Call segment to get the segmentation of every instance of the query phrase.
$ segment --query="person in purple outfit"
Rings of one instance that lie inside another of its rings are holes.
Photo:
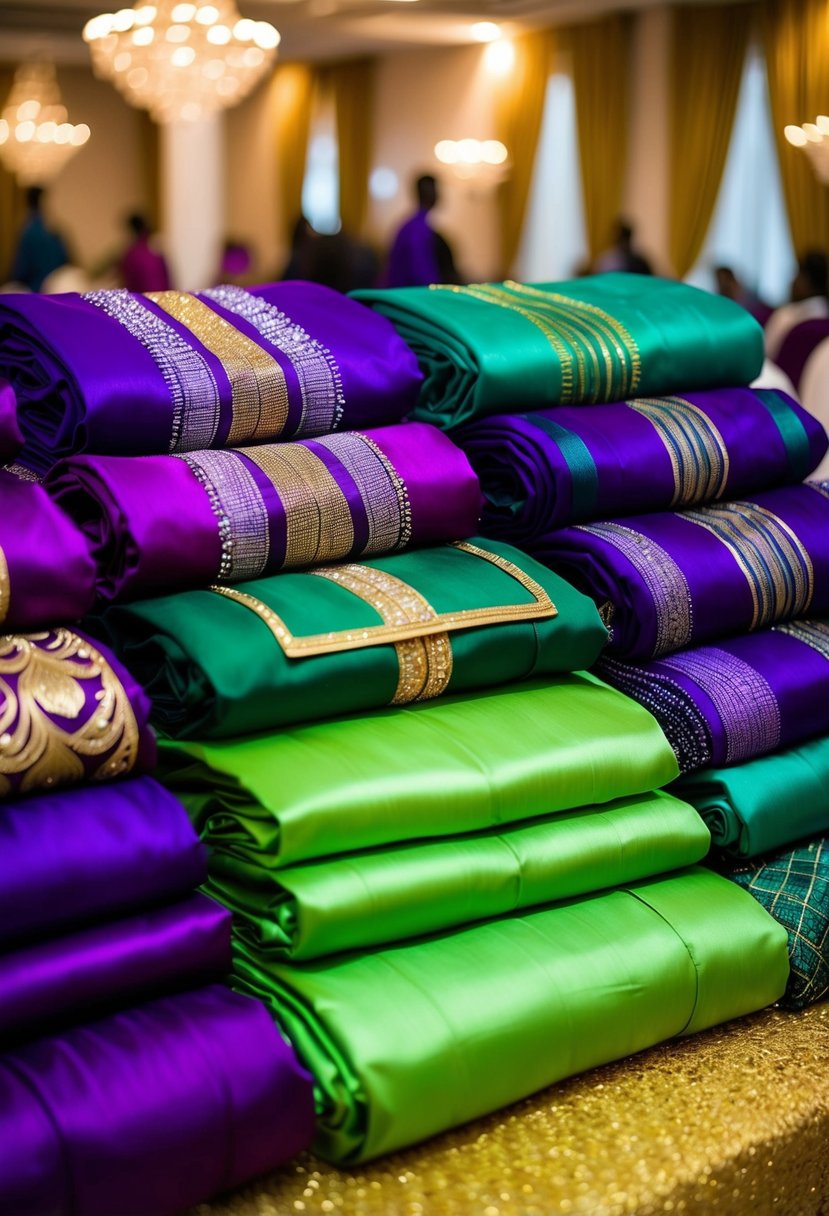
[[[171,284],[169,272],[164,256],[152,247],[150,226],[143,215],[136,213],[128,217],[126,223],[132,235],[132,239],[120,260],[119,269],[123,286],[129,291],[141,293],[170,290]]]
[[[418,209],[399,229],[391,246],[383,285],[387,287],[415,286],[436,283],[460,283],[448,242],[432,228],[428,221],[429,212],[437,205],[439,197],[437,180],[431,175],[421,175],[415,182]]]

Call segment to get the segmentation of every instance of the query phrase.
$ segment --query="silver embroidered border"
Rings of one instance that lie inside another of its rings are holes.
[[[829,663],[829,626],[818,621],[796,621],[774,627],[776,632],[784,633],[796,639],[809,646]]]
[[[369,539],[362,553],[385,552],[406,546],[412,537],[411,508],[405,483],[386,456],[372,440],[358,432],[347,432],[342,434],[317,438],[313,442],[326,448],[345,468],[357,485],[368,517]]]
[[[232,582],[257,577],[266,569],[270,551],[267,511],[256,481],[237,453],[232,451],[201,451],[177,457],[185,462],[205,489],[218,522],[222,549],[222,563],[217,577]]]
[[[610,684],[629,695],[651,712],[657,720],[677,757],[681,772],[689,772],[703,767],[711,762],[712,746],[709,727],[704,715],[691,695],[671,678],[651,669],[606,658],[600,661],[597,671]]]

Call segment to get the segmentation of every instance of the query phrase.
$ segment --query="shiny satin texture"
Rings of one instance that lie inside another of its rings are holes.
[[[0,376],[0,459],[8,459],[14,456],[19,450],[23,443],[23,438],[17,419],[17,405],[16,396],[10,383]]]
[[[0,817],[0,947],[7,949],[47,936],[157,907],[187,895],[207,878],[207,855],[180,802],[153,779],[146,776],[95,787],[56,791],[4,803]]]
[[[25,437],[24,462],[43,472],[62,457],[81,452],[148,454],[227,446],[234,411],[234,365],[241,360],[245,392],[263,376],[262,363],[272,380],[284,381],[288,412],[283,424],[269,396],[265,404],[273,413],[272,425],[259,423],[258,439],[290,438],[395,422],[414,405],[421,378],[414,356],[387,321],[325,286],[299,282],[266,285],[248,290],[221,288],[197,297],[195,307],[219,333],[217,341],[203,340],[154,298],[117,293],[0,296],[0,371],[17,395],[19,423]],[[192,421],[198,410],[211,416],[206,436],[215,431],[212,442],[187,443],[187,432],[204,434]]]
[[[319,1117],[314,1148],[327,1159],[352,1164],[396,1149],[505,1105],[565,1077],[681,1034],[689,1034],[772,1003],[783,993],[789,971],[785,932],[742,891],[708,870],[691,869],[603,894],[478,924],[458,932],[364,954],[348,955],[301,966],[266,963],[239,945],[235,967],[238,985],[266,1000],[315,1077]]]
[[[20,479],[10,472],[0,469],[0,630],[39,628],[73,621],[90,611],[94,601],[96,567],[87,541],[82,532],[53,501],[40,485]]]
[[[422,424],[407,424],[350,435],[343,434],[296,444],[262,445],[240,451],[232,466],[251,482],[250,498],[236,505],[231,491],[219,502],[216,489],[186,461],[232,459],[231,453],[196,453],[182,459],[171,457],[81,456],[62,462],[47,479],[47,488],[87,535],[98,566],[98,594],[104,600],[136,598],[223,581],[241,581],[294,565],[309,565],[324,560],[307,542],[316,520],[321,544],[333,550],[328,561],[469,537],[476,531],[480,510],[480,488],[465,456],[438,429]],[[326,481],[325,500],[318,484],[297,492],[289,478],[269,480],[258,465],[269,452],[278,460],[291,459],[298,448]],[[346,458],[338,461],[337,452],[354,444],[370,459],[378,452],[369,482],[356,482]],[[255,549],[255,565],[247,564],[247,548]]]
[[[693,808],[666,794],[657,792],[479,833],[343,855],[321,861],[281,868],[269,865],[265,856],[254,866],[216,849],[211,858],[211,878],[206,890],[234,911],[236,935],[260,958],[306,960],[340,952],[397,942],[541,904],[583,895],[695,863],[706,856],[710,835]]]
[[[162,743],[159,750],[160,779],[180,797],[207,846],[254,864],[280,865],[407,840],[457,835],[649,791],[677,777],[675,756],[652,716],[590,675],[580,674],[499,689],[485,695],[458,696],[223,743]]]
[[[208,590],[195,591],[108,609],[103,618],[102,630],[152,698],[154,725],[173,738],[221,738],[389,705],[396,695],[402,660],[392,643],[290,658],[272,632],[261,608],[275,612],[293,636],[356,633],[383,623],[378,610],[338,583],[314,574],[286,573],[242,584],[241,590],[259,604],[259,609]],[[558,671],[588,668],[596,661],[608,635],[593,604],[548,570],[508,545],[472,539],[472,544],[513,565],[544,589],[557,613],[546,618],[514,619],[457,631],[448,619],[451,671],[445,691],[449,694]],[[463,612],[534,604],[534,594],[505,569],[461,548],[446,546],[361,562],[361,568],[386,573],[419,593],[442,618]]]
[[[727,768],[709,768],[683,777],[672,787],[676,795],[694,805],[710,830],[713,844],[733,857],[752,858],[810,837],[829,832],[829,735],[792,748]]]
[[[50,1030],[58,1030],[164,994],[192,988],[224,979],[231,969],[231,916],[227,910],[202,894],[195,894],[177,903],[82,929],[0,955],[0,1044],[33,1039]]]
[[[581,525],[551,533],[535,550],[538,558],[591,597],[600,607],[611,632],[607,652],[626,659],[645,660],[732,634],[748,633],[794,617],[829,612],[829,484],[808,483],[761,492],[739,502],[725,502],[681,512],[615,518],[611,522]]]
[[[311,1080],[261,1004],[216,985],[155,1001],[0,1055],[0,1211],[18,1216],[177,1216],[187,1208],[281,1164],[306,1147],[314,1130]]]
[[[577,380],[571,404],[748,384],[759,374],[763,360],[762,329],[746,311],[730,300],[670,280],[618,273],[507,290],[510,306],[499,306],[477,296],[487,294],[487,287],[457,290],[420,287],[356,292],[355,296],[388,317],[416,353],[425,377],[414,417],[431,420],[446,428],[474,419],[508,411],[525,411],[568,403],[565,388],[568,378]],[[562,300],[559,317],[537,324],[526,313],[538,309],[539,296]],[[585,318],[590,336],[580,351],[567,340],[568,307],[570,320]],[[640,375],[605,377],[604,363],[614,364],[621,349],[628,365],[638,362]],[[609,389],[608,396],[595,395],[603,385]]]
[[[481,531],[525,548],[549,541],[551,530],[567,525],[640,512],[675,509],[712,500],[735,498],[780,484],[801,482],[819,463],[827,448],[827,437],[820,423],[786,394],[775,390],[730,388],[670,397],[597,405],[588,410],[565,407],[489,417],[461,429],[453,436],[468,456],[481,481],[485,499]]]
[[[829,622],[798,620],[754,634],[687,650],[641,665],[605,658],[597,667],[604,679],[641,703],[655,715],[675,751],[682,774],[704,767],[736,764],[829,732]]]

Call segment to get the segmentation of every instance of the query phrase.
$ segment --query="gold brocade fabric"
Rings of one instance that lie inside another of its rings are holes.
[[[324,1216],[558,1216],[562,1214],[661,1216],[820,1216],[829,1210],[829,1005],[823,1004],[793,1015],[771,1010],[650,1051],[562,1083],[503,1112],[353,1171],[338,1170],[307,1157],[216,1203],[200,1205],[190,1216]]]

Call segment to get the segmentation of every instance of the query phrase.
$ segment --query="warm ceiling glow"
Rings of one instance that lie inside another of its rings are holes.
[[[495,23],[487,21],[483,21],[472,24],[471,31],[472,36],[476,41],[485,42],[492,42],[498,40],[501,36],[502,32],[500,26]]]
[[[27,63],[16,70],[13,84],[0,118],[0,159],[21,185],[43,185],[52,180],[68,161],[90,138],[90,128],[85,124],[75,125],[67,121],[67,111],[61,100],[53,66],[45,63]]]
[[[506,76],[513,68],[515,60],[515,51],[513,43],[507,39],[499,39],[486,46],[484,53],[484,60],[487,68],[493,75]]]

